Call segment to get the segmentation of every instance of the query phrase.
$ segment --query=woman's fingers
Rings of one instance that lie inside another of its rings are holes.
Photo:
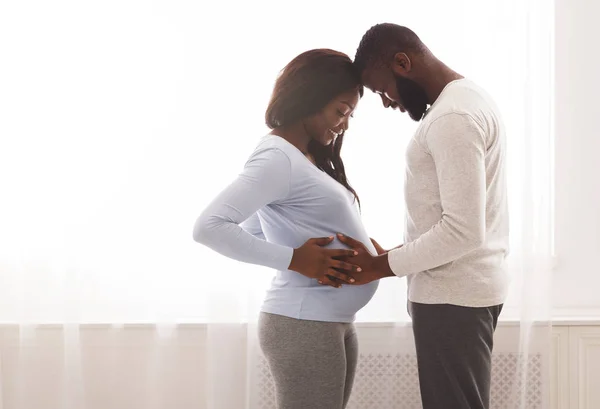
[[[355,249],[364,248],[364,244],[362,242],[358,241],[351,237],[338,233],[337,236],[340,241],[350,247]]]

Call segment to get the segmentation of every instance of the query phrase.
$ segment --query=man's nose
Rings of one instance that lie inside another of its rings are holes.
[[[382,94],[380,95],[382,102],[383,106],[386,108],[392,106],[392,101]]]

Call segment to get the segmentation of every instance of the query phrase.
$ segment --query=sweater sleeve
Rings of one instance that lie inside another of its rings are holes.
[[[442,211],[441,219],[428,231],[415,240],[389,252],[388,261],[391,270],[398,276],[404,276],[432,269],[460,258],[481,245],[485,239],[485,223],[486,183],[485,160],[486,145],[485,136],[477,123],[468,115],[452,113],[437,119],[430,126],[425,136],[426,148],[432,156],[435,165],[439,188]]]
[[[223,255],[239,261],[260,265],[280,270],[286,270],[290,264],[294,249],[263,240],[259,235],[253,235],[239,225],[265,206],[286,199],[290,189],[291,164],[287,154],[276,148],[258,149],[250,158],[239,176],[213,200],[197,219],[193,231],[193,239]]]

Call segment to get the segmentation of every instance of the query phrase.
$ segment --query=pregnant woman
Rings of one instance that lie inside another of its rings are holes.
[[[376,291],[378,281],[361,286],[341,284],[352,279],[339,272],[356,273],[357,267],[338,259],[355,253],[333,237],[339,231],[366,244],[369,251],[376,254],[384,251],[370,239],[360,219],[357,195],[347,180],[340,153],[348,122],[363,92],[359,76],[347,55],[328,49],[317,49],[300,54],[284,68],[277,80],[266,113],[266,123],[272,131],[261,140],[238,177],[215,198],[197,219],[194,229],[194,240],[230,258],[275,269],[276,275],[263,303],[259,320],[259,341],[275,382],[279,409],[342,409],[346,407],[353,383],[357,356],[357,339],[353,323],[356,312],[368,303]],[[327,275],[318,275],[318,271],[328,271]]]

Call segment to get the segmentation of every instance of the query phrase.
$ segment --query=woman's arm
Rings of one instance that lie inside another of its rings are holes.
[[[239,261],[266,266],[283,271],[289,267],[294,250],[293,248],[269,242],[254,236],[239,225],[265,206],[283,199],[289,194],[291,166],[289,159],[280,149],[271,148],[256,151],[249,160],[239,176],[209,204],[196,221],[193,234],[194,240],[226,256]]]
[[[242,227],[245,231],[262,240],[267,240],[262,229],[261,222],[256,212],[254,214],[244,221],[245,222],[240,223],[240,227]]]
[[[213,200],[196,221],[193,234],[194,240],[230,258],[247,263],[256,264],[280,270],[292,270],[327,283],[332,276],[349,282],[354,280],[347,274],[358,271],[357,267],[338,258],[353,256],[355,250],[341,249],[327,249],[322,247],[332,242],[334,237],[311,239],[296,249],[266,241],[243,229],[240,225],[264,206],[284,200],[289,195],[291,178],[291,164],[287,155],[275,147],[256,151],[247,163],[243,171],[236,180],[232,183]]]

